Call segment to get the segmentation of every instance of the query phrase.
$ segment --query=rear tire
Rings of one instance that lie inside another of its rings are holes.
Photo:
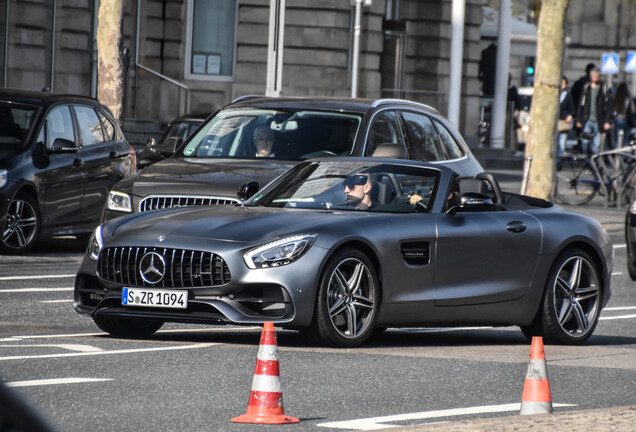
[[[599,273],[593,261],[588,254],[578,249],[572,249],[563,253],[556,259],[548,276],[543,300],[534,322],[527,326],[520,327],[526,337],[541,336],[549,343],[573,345],[582,344],[591,336],[598,322],[601,310],[601,289]]]
[[[125,318],[114,318],[94,317],[93,320],[100,329],[115,337],[126,338],[145,338],[150,336],[160,329],[164,323],[160,321]]]
[[[557,164],[556,179],[556,197],[561,203],[569,205],[582,205],[591,201],[598,191],[599,182],[586,159],[566,159]]]

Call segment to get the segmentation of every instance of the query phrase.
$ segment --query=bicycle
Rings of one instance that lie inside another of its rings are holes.
[[[619,206],[628,205],[636,198],[636,144],[632,140],[629,146],[600,152],[594,155],[576,154],[565,155],[558,160],[557,165],[555,192],[555,196],[561,203],[571,205],[582,205],[588,203],[598,194],[606,197],[605,206],[615,205]]]

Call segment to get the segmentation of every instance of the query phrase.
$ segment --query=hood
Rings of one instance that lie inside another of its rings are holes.
[[[295,162],[266,159],[240,159],[171,158],[156,163],[142,170],[136,175],[119,182],[115,189],[119,191],[139,196],[145,196],[159,193],[164,194],[229,196],[235,198],[240,186],[247,182],[254,181],[258,182],[260,189],[276,177],[294,166]]]
[[[4,143],[0,141],[0,168],[10,168],[14,165],[19,161],[21,154],[24,153],[24,149],[22,143]]]
[[[256,243],[266,239],[270,239],[289,234],[312,232],[325,224],[341,226],[345,223],[340,219],[352,217],[357,212],[335,213],[325,218],[327,210],[306,210],[270,208],[243,206],[218,206],[202,207],[186,207],[145,213],[114,220],[105,226],[105,232],[117,236],[121,243],[129,243],[130,239],[136,244],[154,244],[159,236],[165,236],[166,246],[170,246],[170,239],[192,238],[238,242],[243,243]]]

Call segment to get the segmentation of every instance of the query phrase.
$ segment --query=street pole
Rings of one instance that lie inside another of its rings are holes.
[[[501,0],[500,4],[499,19],[499,30],[497,47],[495,92],[492,113],[491,140],[490,147],[504,149],[504,141],[506,121],[506,116],[510,51],[510,42],[512,15],[511,0]]]
[[[268,41],[267,77],[266,90],[266,96],[272,96],[277,97],[281,95],[284,39],[285,7],[286,0],[270,0],[269,32]]]
[[[356,99],[358,91],[358,77],[359,67],[360,45],[361,27],[362,5],[363,0],[355,0],[354,36],[353,45],[352,67],[351,90],[351,97]]]
[[[465,11],[465,0],[453,0],[452,7],[452,29],[451,42],[450,65],[450,79],[448,109],[448,118],[457,128],[459,125],[462,73]]]

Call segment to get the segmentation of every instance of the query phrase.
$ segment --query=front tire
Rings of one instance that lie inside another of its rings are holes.
[[[0,234],[0,252],[8,254],[23,254],[32,250],[39,236],[41,221],[41,217],[38,205],[34,198],[27,194],[19,193],[12,200],[9,205]]]
[[[572,345],[582,344],[591,336],[598,322],[601,309],[601,287],[599,274],[595,264],[587,253],[577,249],[563,252],[554,263],[548,277],[542,306],[535,320],[531,325],[522,327],[523,332],[529,339],[533,336],[543,336],[547,343],[552,343]]]
[[[320,279],[318,296],[313,319],[309,327],[302,331],[303,335],[312,342],[323,345],[341,347],[355,347],[364,343],[373,334],[379,303],[379,285],[378,278],[371,262],[367,256],[359,250],[349,248],[340,251],[330,258]]]
[[[138,319],[122,318],[116,318],[94,317],[93,320],[98,327],[105,332],[115,337],[126,338],[145,338],[150,336],[162,327],[163,323],[162,321],[151,321]]]

